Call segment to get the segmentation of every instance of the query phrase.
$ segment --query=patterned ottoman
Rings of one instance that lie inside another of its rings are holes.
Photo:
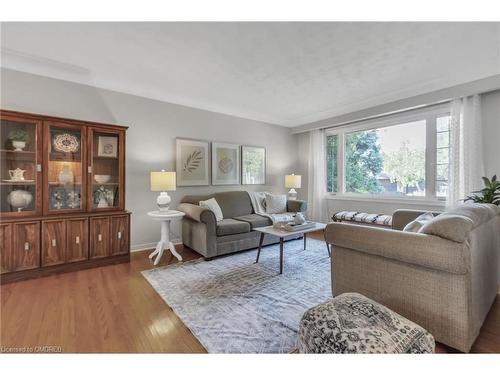
[[[433,336],[421,327],[398,314],[358,293],[344,293],[327,302],[314,307],[306,311],[301,320],[299,330],[298,353],[434,353],[435,343]]]

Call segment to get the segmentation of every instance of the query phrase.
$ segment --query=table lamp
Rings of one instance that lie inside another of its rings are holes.
[[[168,195],[167,191],[176,191],[176,172],[168,172],[164,170],[159,171],[161,172],[151,172],[150,176],[151,186],[151,191],[161,192],[160,193],[157,199],[158,210],[163,212],[169,210],[169,205],[171,201],[171,197]]]
[[[298,175],[293,174],[289,175],[285,175],[285,187],[290,189],[288,193],[288,199],[291,200],[296,200],[297,198],[297,193],[295,189],[296,188],[301,188],[301,175]]]

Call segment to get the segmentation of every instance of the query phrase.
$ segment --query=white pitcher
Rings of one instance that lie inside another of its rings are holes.
[[[10,176],[11,180],[18,181],[25,181],[24,174],[26,171],[19,168],[16,168],[18,169],[8,171]]]

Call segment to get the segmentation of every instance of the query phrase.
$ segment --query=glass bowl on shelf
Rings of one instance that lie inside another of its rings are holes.
[[[111,179],[111,175],[105,175],[97,174],[95,175],[94,176],[94,180],[99,184],[104,184],[108,183]]]

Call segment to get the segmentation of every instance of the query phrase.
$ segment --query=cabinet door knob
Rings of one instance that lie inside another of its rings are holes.
[[[121,239],[122,238],[122,234],[120,230],[117,234],[118,239]]]
[[[56,247],[56,239],[52,239],[52,246],[55,247]]]
[[[80,242],[80,237],[78,236],[76,236],[75,240],[76,244],[79,244]]]
[[[98,234],[98,241],[101,242],[102,240],[102,235],[100,234]]]
[[[24,250],[26,251],[30,250],[30,244],[29,242],[25,242],[24,246]]]
[[[42,166],[41,164],[37,164],[36,167],[36,171],[38,172],[42,172]]]

